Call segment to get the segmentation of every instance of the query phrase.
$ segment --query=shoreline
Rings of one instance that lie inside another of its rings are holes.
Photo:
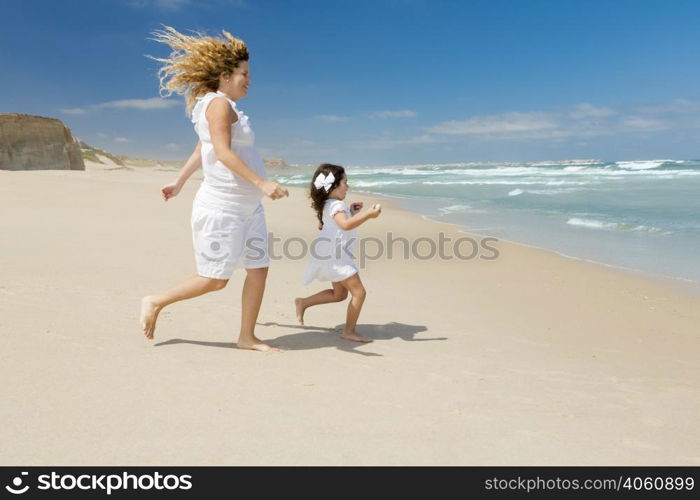
[[[505,238],[497,238],[501,241],[520,246],[554,254],[563,258],[588,263],[607,268],[611,271],[633,276],[644,278],[673,288],[682,293],[686,293],[695,297],[700,297],[700,282],[695,281],[687,278],[659,274],[651,271],[607,263],[591,259],[569,255],[553,249],[529,244],[519,241],[510,240]],[[427,215],[416,212],[427,220],[434,222],[453,225],[462,228],[461,232],[472,235],[486,237],[490,237],[490,235],[469,231],[467,226],[456,223],[451,223],[437,220]]]
[[[478,229],[471,231],[468,225],[458,222],[446,222],[438,219],[439,215],[431,215],[422,211],[402,206],[401,201],[417,200],[422,201],[431,200],[435,201],[442,200],[447,204],[453,200],[438,198],[428,198],[412,195],[404,195],[372,192],[366,188],[360,188],[356,191],[352,189],[347,196],[351,196],[355,193],[381,199],[393,204],[397,208],[416,214],[426,219],[439,224],[448,224],[460,228],[464,234],[484,238],[494,237],[501,241],[553,254],[565,259],[597,265],[615,272],[647,279],[671,288],[678,292],[695,297],[700,297],[700,281],[680,276],[674,275],[639,267],[634,267],[616,263],[612,264],[596,258],[580,257],[552,247],[526,243],[517,239],[512,239],[494,236]],[[296,185],[284,185],[290,189],[299,189],[305,192],[305,188]],[[276,172],[269,176],[273,179],[279,176],[290,175],[286,173]]]
[[[450,196],[443,192],[427,190],[433,194],[429,196],[420,195],[421,190],[415,187],[413,194],[385,193],[384,189],[369,187],[373,183],[364,181],[375,178],[358,170],[360,180],[355,188],[360,192],[396,200],[401,207],[420,214],[438,222],[445,220],[465,228],[465,233],[486,236],[494,236],[509,242],[556,253],[563,257],[598,264],[618,271],[661,281],[693,295],[700,295],[700,275],[696,270],[697,259],[692,252],[696,239],[693,234],[666,227],[662,235],[635,233],[646,227],[651,233],[663,231],[651,226],[658,222],[638,221],[632,231],[573,227],[572,218],[581,214],[568,215],[555,207],[550,215],[532,213],[512,207],[487,204],[485,208],[476,199],[472,201],[460,195]],[[300,171],[288,172],[274,172],[273,176],[291,182],[290,186],[298,186],[304,173]],[[607,220],[605,215],[598,214],[599,220]],[[382,180],[390,184],[395,183],[387,179]],[[399,179],[399,184],[406,183]]]
[[[613,272],[619,273],[623,275],[639,277],[670,288],[679,293],[687,294],[692,297],[700,297],[700,282],[682,277],[665,275],[647,270],[623,266],[566,254],[555,249],[530,244],[515,240],[498,237],[488,234],[470,230],[468,226],[459,223],[442,221],[430,215],[401,206],[394,199],[415,199],[410,196],[390,195],[368,191],[351,191],[347,195],[351,197],[353,193],[364,194],[388,204],[392,208],[405,211],[418,216],[433,223],[442,224],[459,228],[459,232],[473,237],[488,238],[494,238],[507,243],[543,252],[576,262],[581,262],[595,265]],[[304,189],[296,186],[284,186],[290,189],[305,191]]]

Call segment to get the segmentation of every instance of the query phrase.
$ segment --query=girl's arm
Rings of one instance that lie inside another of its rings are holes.
[[[186,182],[193,173],[201,167],[201,141],[199,141],[193,152],[182,168],[176,180],[172,183],[165,186],[161,189],[165,201],[177,195]]]
[[[234,121],[234,112],[225,98],[215,98],[209,105],[206,112],[206,118],[209,124],[210,132],[216,158],[224,164],[229,170],[242,177],[263,191],[264,194],[274,200],[288,195],[288,190],[274,182],[265,180],[243,162],[230,146],[231,140],[231,126]]]
[[[349,218],[343,211],[334,214],[333,218],[340,228],[344,230],[350,230],[355,228],[372,218],[377,218],[381,212],[381,208],[379,205],[375,205],[363,213],[357,213]]]

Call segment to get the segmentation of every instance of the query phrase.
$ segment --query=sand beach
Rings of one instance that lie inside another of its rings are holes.
[[[368,293],[357,330],[375,341],[367,345],[340,340],[346,302],[308,309],[303,327],[296,322],[293,300],[324,288],[321,284],[301,285],[307,259],[281,258],[272,261],[256,334],[282,349],[280,353],[256,353],[233,348],[239,325],[242,272],[236,272],[225,289],[170,306],[161,313],[153,342],[145,339],[138,324],[139,298],[170,286],[195,273],[189,222],[191,203],[202,175],[196,173],[177,198],[164,203],[158,189],[176,177],[176,169],[87,165],[86,171],[0,171],[0,349],[1,353],[0,464],[13,465],[700,465],[700,329],[700,296],[669,284],[509,242],[492,242],[498,259],[382,258],[367,260],[360,274]],[[358,228],[361,236],[386,240],[387,233],[409,240],[468,237],[468,228],[435,222],[396,207],[391,200],[350,192],[349,200],[383,204],[382,216]],[[293,255],[317,234],[316,221],[303,188],[290,188],[289,199],[264,201],[269,229]]]

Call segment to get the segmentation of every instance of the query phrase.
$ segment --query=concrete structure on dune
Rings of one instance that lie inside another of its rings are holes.
[[[78,141],[72,137],[70,130],[59,119],[24,114],[0,113],[0,170],[86,170],[81,154],[81,150]]]

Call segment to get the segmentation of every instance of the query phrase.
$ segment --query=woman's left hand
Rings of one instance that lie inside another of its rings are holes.
[[[165,201],[167,201],[171,198],[175,197],[180,191],[182,186],[175,182],[162,187],[161,192]]]

